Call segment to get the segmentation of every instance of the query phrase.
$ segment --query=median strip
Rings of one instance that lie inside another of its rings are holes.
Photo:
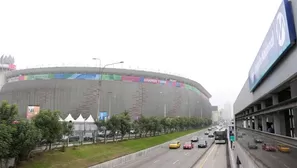
[[[65,168],[69,167],[74,168],[79,168],[91,166],[129,154],[161,144],[172,140],[198,131],[199,130],[187,130],[189,131],[176,132],[168,134],[152,137],[124,141],[105,144],[96,144],[80,146],[75,148],[69,147],[65,152],[53,151],[46,152],[39,156],[34,157],[34,159],[21,165],[20,168],[49,168],[60,167]]]

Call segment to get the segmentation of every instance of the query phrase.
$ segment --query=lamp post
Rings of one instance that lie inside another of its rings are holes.
[[[164,112],[164,118],[167,117],[167,105],[168,104],[164,103],[164,110],[163,108]],[[162,93],[164,92],[160,92],[161,96],[163,94],[164,95],[166,95]],[[164,97],[163,100],[166,100]]]
[[[102,83],[102,73],[103,73],[105,68],[108,66],[114,65],[117,64],[121,64],[125,62],[123,61],[117,62],[104,65],[105,66],[101,67],[101,59],[99,58],[92,58],[92,60],[99,61],[99,66],[98,68],[99,72],[98,70],[98,75],[101,75],[101,77],[99,77],[98,82],[98,100],[97,115],[97,121],[99,116],[100,110],[100,98],[101,94],[100,94]]]

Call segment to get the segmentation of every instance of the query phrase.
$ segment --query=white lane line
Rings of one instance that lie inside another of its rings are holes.
[[[187,156],[187,155],[190,153],[186,152],[183,154]]]
[[[179,160],[175,160],[177,161],[173,162],[173,164],[177,164],[175,163],[179,162]]]
[[[277,158],[277,157],[271,154],[271,157],[276,158]]]
[[[157,160],[152,163],[156,163],[160,161],[158,160]]]
[[[285,164],[283,165],[287,168],[291,168]]]

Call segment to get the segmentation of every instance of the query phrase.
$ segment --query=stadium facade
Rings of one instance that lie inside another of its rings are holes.
[[[211,118],[211,105],[208,99],[212,96],[200,84],[192,80],[172,75],[152,72],[122,69],[105,69],[103,74],[99,74],[99,68],[93,67],[56,67],[54,68],[41,68],[9,71],[5,73],[5,77],[2,77],[0,81],[3,85],[0,94],[0,100],[6,100],[10,103],[14,103],[18,105],[21,116],[25,117],[28,106],[38,106],[42,109],[58,110],[62,112],[62,118],[65,118],[70,113],[75,119],[81,114],[84,118],[88,118],[91,114],[95,120],[103,113],[117,114],[126,110],[130,111],[133,117],[137,117],[141,114],[148,116],[201,116]],[[98,97],[99,80],[101,81],[100,112],[98,114]]]

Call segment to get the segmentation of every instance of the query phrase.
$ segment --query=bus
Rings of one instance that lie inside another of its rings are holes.
[[[226,144],[228,139],[227,136],[227,130],[226,128],[223,128],[219,129],[214,132],[215,140],[215,144]]]

